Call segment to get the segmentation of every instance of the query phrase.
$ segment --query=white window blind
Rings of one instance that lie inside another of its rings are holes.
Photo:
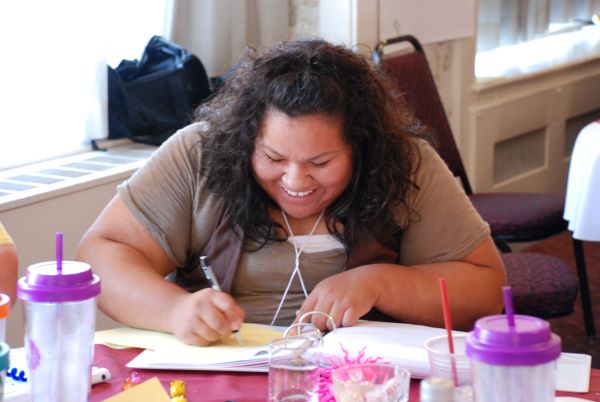
[[[511,45],[535,39],[547,35],[577,29],[586,24],[591,24],[592,15],[600,13],[600,0],[479,0],[478,7],[477,51],[485,51],[501,46]]]
[[[478,0],[477,49],[475,68],[476,78],[491,78],[506,77],[531,73],[590,57],[600,57],[600,27],[593,24],[593,16],[600,13],[600,0]]]

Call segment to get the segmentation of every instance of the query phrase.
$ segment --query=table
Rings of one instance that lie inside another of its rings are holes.
[[[573,237],[580,240],[595,241],[600,241],[600,120],[587,124],[578,134],[571,157],[569,170],[563,219],[569,221],[568,228],[573,233]]]
[[[585,126],[578,134],[571,157],[568,178],[563,218],[568,221],[568,228],[572,233],[576,264],[579,278],[582,307],[587,336],[590,340],[594,340],[596,336],[583,249],[583,241],[600,241],[600,119]]]
[[[167,391],[171,380],[180,379],[186,381],[188,402],[223,402],[227,401],[244,402],[265,402],[267,395],[267,375],[263,373],[245,373],[167,370],[137,370],[145,380],[157,376]],[[112,349],[103,345],[95,345],[94,365],[109,368],[112,378],[109,382],[93,385],[90,402],[100,402],[120,392],[125,378],[129,377],[131,370],[124,365],[143,350],[141,349]],[[590,391],[585,394],[558,392],[558,396],[572,396],[595,401],[600,401],[600,370],[592,369],[591,376]],[[412,380],[410,390],[410,402],[419,402],[419,380]]]

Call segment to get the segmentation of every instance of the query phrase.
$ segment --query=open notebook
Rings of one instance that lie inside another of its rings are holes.
[[[267,372],[268,352],[266,345],[272,340],[283,336],[283,328],[256,324],[244,324],[239,332],[244,342],[242,346],[238,345],[234,337],[230,337],[217,344],[206,347],[184,345],[173,336],[169,334],[130,328],[126,327],[96,332],[95,342],[114,347],[137,347],[147,349],[126,365],[133,368],[241,371],[250,371]],[[415,378],[425,378],[429,373],[429,366],[427,354],[423,346],[424,341],[429,337],[444,334],[444,329],[416,325],[367,321],[359,321],[356,326],[340,328],[325,335],[323,339],[323,354],[343,356],[342,345],[351,357],[356,357],[360,351],[364,349],[365,357],[380,357],[385,361],[397,363],[409,369]]]
[[[243,344],[239,345],[235,337],[231,336],[222,340],[218,343],[206,347],[186,345],[170,334],[126,327],[96,332],[94,342],[105,344],[111,347],[134,347],[146,349],[129,363],[126,367],[162,369],[199,370],[248,371],[267,371],[268,353],[267,346],[269,342],[283,336],[284,329],[264,325],[244,323],[239,331]]]
[[[125,327],[96,333],[95,342],[105,344],[112,347],[136,347],[146,349],[126,365],[131,368],[268,372],[268,354],[267,345],[271,340],[282,337],[285,328],[245,323],[240,330],[244,345],[239,346],[233,335],[216,344],[206,347],[184,345],[172,335],[168,334]],[[409,324],[366,321],[359,321],[355,326],[339,328],[334,332],[327,333],[323,339],[323,354],[343,356],[342,345],[352,357],[357,357],[359,352],[364,349],[365,357],[380,357],[385,361],[398,364],[408,369],[413,378],[427,378],[430,374],[429,361],[423,342],[430,337],[445,334],[445,329]],[[557,378],[557,390],[576,392],[588,392],[589,386],[591,359],[590,355],[563,353],[558,361]]]

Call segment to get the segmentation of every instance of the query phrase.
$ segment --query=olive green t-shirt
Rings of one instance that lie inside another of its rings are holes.
[[[181,130],[168,139],[134,175],[118,187],[118,193],[135,217],[144,225],[173,261],[179,266],[187,266],[193,257],[201,254],[215,227],[218,213],[219,199],[207,188],[206,179],[197,172],[201,156],[198,132],[206,128],[207,124],[195,123]],[[489,228],[474,209],[465,193],[439,156],[425,141],[419,141],[421,160],[415,179],[419,189],[408,202],[421,219],[411,222],[404,232],[399,247],[401,264],[407,266],[436,262],[460,260],[475,248],[489,233]],[[293,271],[295,256],[293,244],[287,242],[269,244],[256,252],[242,252],[239,265],[233,280],[231,291],[236,300],[246,311],[246,322],[270,323]],[[344,270],[347,256],[343,248],[334,247],[328,250],[302,253],[300,259],[302,277],[308,293],[320,280]],[[297,276],[292,283],[276,324],[287,325],[294,319],[296,311],[305,299],[299,280]]]

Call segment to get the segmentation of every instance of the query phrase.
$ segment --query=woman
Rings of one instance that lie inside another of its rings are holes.
[[[197,111],[197,122],[179,131],[157,150],[147,164],[118,188],[118,192],[81,241],[77,258],[90,262],[104,283],[99,305],[110,316],[128,325],[175,333],[183,342],[203,345],[214,342],[239,328],[242,321],[288,325],[302,312],[317,310],[330,314],[336,325],[351,325],[372,310],[400,321],[438,326],[444,325],[437,278],[445,275],[456,326],[467,330],[479,316],[500,312],[504,271],[485,223],[481,220],[441,159],[418,135],[422,130],[382,76],[366,60],[348,49],[316,40],[282,43],[258,54],[251,49],[222,89]],[[196,267],[202,254],[210,260],[225,293],[210,289]],[[313,322],[322,329],[326,325],[324,317],[315,314]]]

